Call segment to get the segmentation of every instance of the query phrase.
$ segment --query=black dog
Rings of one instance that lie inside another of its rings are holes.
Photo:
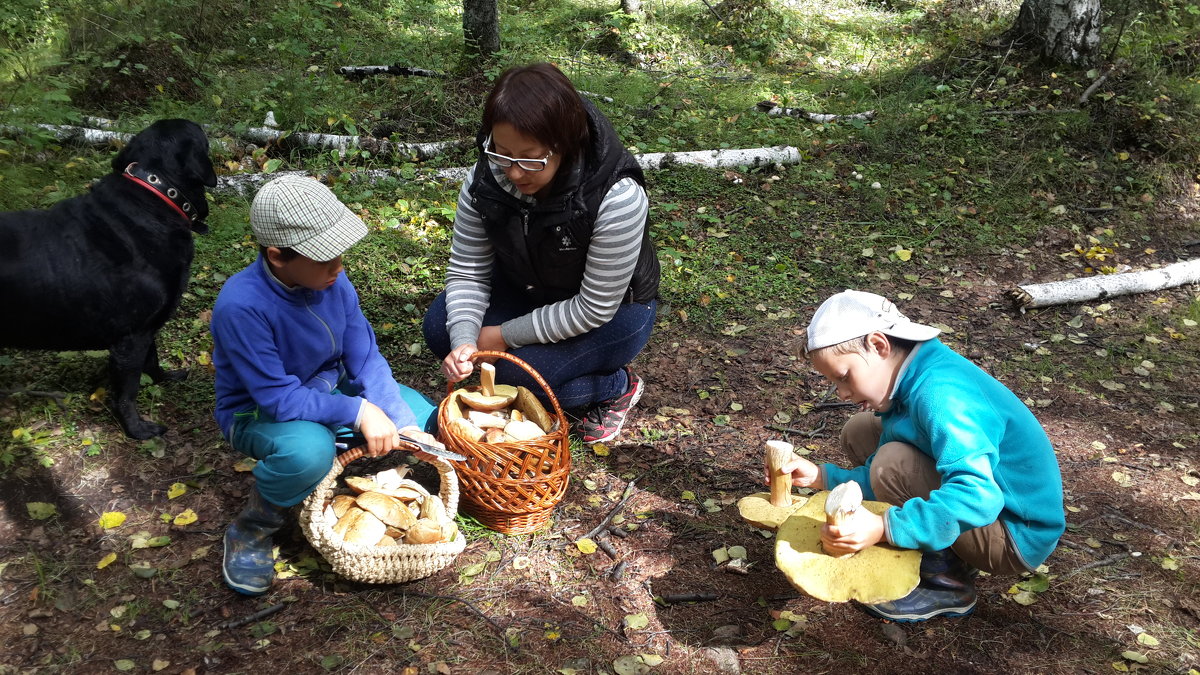
[[[156,333],[176,310],[187,283],[194,252],[192,232],[208,232],[202,220],[208,213],[204,187],[217,185],[208,140],[200,126],[186,119],[160,120],[136,135],[112,161],[113,172],[96,183],[88,194],[60,202],[49,209],[0,213],[0,318],[0,346],[52,350],[108,349],[112,406],[127,435],[140,440],[160,435],[167,427],[142,419],[135,406],[142,371],[155,381],[183,379],[185,371],[165,372],[158,362]]]

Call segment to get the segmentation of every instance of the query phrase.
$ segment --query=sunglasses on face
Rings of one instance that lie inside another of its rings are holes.
[[[501,168],[508,168],[514,165],[527,172],[538,172],[542,171],[546,168],[549,158],[554,154],[551,150],[542,158],[538,159],[526,158],[513,158],[488,150],[492,143],[492,138],[490,134],[485,141],[484,146],[484,154],[491,163]]]

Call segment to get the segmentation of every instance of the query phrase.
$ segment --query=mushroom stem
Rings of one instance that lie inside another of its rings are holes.
[[[827,498],[825,504],[827,524],[840,526],[848,521],[862,505],[863,495],[860,487],[856,481],[847,481],[833,488]]]
[[[485,396],[489,397],[494,395],[495,383],[495,368],[493,364],[485,363],[480,363],[480,375],[481,393]]]
[[[794,457],[792,445],[785,442],[772,440],[765,443],[765,463],[769,474],[770,490],[770,505],[778,507],[783,507],[791,505],[791,477],[782,471],[781,467]]]

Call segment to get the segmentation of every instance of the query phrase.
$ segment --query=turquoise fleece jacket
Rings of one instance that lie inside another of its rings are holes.
[[[914,498],[887,511],[885,520],[888,542],[898,547],[931,551],[947,549],[963,532],[1001,520],[1031,572],[1051,554],[1065,528],[1062,482],[1059,466],[1051,444],[1039,422],[1017,396],[990,375],[934,338],[919,345],[897,383],[890,410],[881,414],[882,432],[879,445],[897,441],[913,445],[932,458],[943,483],[926,499]],[[852,479],[860,485],[867,500],[875,498],[868,481],[873,454],[864,466],[848,470],[824,464],[827,489]]]
[[[414,414],[401,397],[389,365],[378,350],[374,332],[361,311],[355,289],[343,271],[330,288],[318,291],[286,286],[271,274],[261,254],[256,261],[226,280],[215,303],[210,327],[214,342],[212,359],[215,369],[216,418],[224,435],[229,438],[235,414],[259,410],[277,421],[308,420],[329,426],[356,428],[364,399],[380,407],[399,428],[416,423]]]

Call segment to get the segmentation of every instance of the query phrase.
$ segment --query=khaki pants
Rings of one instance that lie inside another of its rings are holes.
[[[890,442],[880,446],[881,420],[871,412],[860,412],[851,417],[842,430],[841,447],[854,466],[861,466],[872,453],[876,455],[870,470],[871,488],[878,500],[898,506],[913,498],[927,498],[931,491],[940,487],[941,481],[932,458],[910,444],[899,442]],[[988,525],[969,530],[960,535],[951,548],[958,557],[971,566],[992,574],[1018,574],[1028,571],[1012,543],[1005,526],[998,520]]]

